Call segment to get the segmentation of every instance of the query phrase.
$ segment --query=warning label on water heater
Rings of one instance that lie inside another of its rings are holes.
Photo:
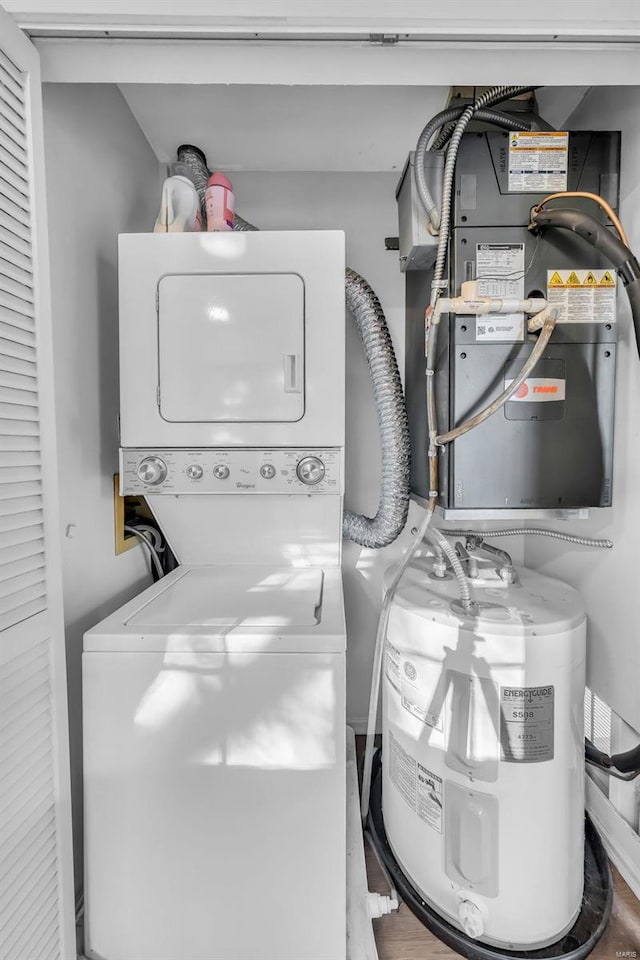
[[[417,813],[420,818],[430,825],[438,832],[442,833],[443,789],[443,780],[417,762]]]
[[[416,773],[416,760],[402,746],[389,730],[389,745],[390,749],[389,766],[389,778],[404,799],[412,809],[416,809],[417,778]]]
[[[440,833],[442,832],[443,791],[443,780],[426,768],[404,749],[390,729],[389,734],[389,778],[404,800],[421,819]]]
[[[551,131],[514,132],[509,133],[509,160],[508,191],[515,192],[567,191],[568,152],[568,133]]]
[[[550,685],[533,687],[500,687],[501,719],[501,729],[500,733],[502,753],[502,760],[508,762],[532,763],[552,760],[554,756],[554,687]]]

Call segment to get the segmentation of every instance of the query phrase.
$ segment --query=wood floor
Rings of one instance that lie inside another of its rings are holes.
[[[411,912],[405,904],[401,904],[399,912],[374,921],[375,936],[380,960],[460,960],[459,956],[431,934]],[[591,956],[595,960],[640,960],[640,903],[618,873],[614,869],[615,893],[611,920],[603,937]],[[388,890],[385,879],[371,850],[367,845],[366,855],[370,890],[385,894]]]

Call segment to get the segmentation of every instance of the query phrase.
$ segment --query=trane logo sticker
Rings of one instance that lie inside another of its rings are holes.
[[[557,378],[529,378],[523,382],[509,402],[537,402],[560,401],[565,400],[565,390],[566,380]],[[505,380],[504,385],[506,390],[513,383],[514,378]]]

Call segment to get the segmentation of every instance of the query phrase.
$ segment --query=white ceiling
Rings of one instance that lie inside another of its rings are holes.
[[[200,85],[168,85],[124,84],[119,88],[161,162],[174,160],[176,147],[185,142],[198,145],[205,151],[210,167],[226,170],[299,171],[382,171],[401,170],[409,150],[413,149],[423,125],[447,103],[449,87],[411,87]]]
[[[445,3],[427,3],[423,0],[313,0],[210,0],[95,0],[3,0],[3,4],[19,23],[36,30],[62,28],[75,33],[91,27],[98,30],[167,31],[174,33],[191,29],[200,33],[208,29],[220,34],[257,33],[264,35],[366,35],[370,33],[389,33],[430,38],[439,36],[470,37],[512,36],[556,38],[568,36],[602,39],[608,36],[629,40],[640,31],[636,0],[579,0],[536,0],[535,5],[504,0],[449,0]]]

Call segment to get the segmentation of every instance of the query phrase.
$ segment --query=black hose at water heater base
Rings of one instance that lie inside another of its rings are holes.
[[[582,909],[573,927],[560,941],[544,948],[524,951],[510,951],[491,946],[470,938],[439,915],[422,897],[403,872],[391,849],[386,834],[382,812],[382,781],[381,756],[379,750],[374,759],[374,769],[367,825],[376,851],[401,898],[421,922],[439,939],[468,960],[584,960],[593,950],[605,931],[611,912],[613,897],[613,886],[610,866],[600,838],[590,818],[585,814],[585,880]]]

